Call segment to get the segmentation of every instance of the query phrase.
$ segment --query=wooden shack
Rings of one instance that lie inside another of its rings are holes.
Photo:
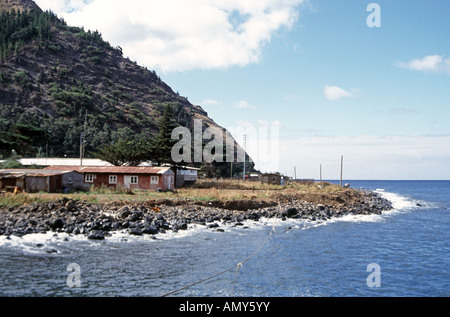
[[[49,193],[59,193],[68,190],[78,190],[81,184],[75,181],[83,178],[82,174],[75,171],[65,171],[43,170],[12,169],[8,170],[0,170],[0,191],[13,191],[15,187],[22,188],[25,192],[30,193],[44,192]]]
[[[278,174],[274,174],[269,173],[265,174],[261,174],[260,177],[260,181],[265,184],[276,185],[282,185],[282,181],[283,179],[282,175]]]

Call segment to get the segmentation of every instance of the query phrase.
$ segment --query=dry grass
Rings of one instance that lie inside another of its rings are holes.
[[[7,193],[1,196],[0,197],[0,208],[3,207],[16,207],[24,205],[28,205],[37,202],[41,202],[44,200],[38,195],[34,195],[32,196],[25,193],[16,194],[12,193]]]
[[[70,199],[87,201],[94,203],[125,202],[131,202],[138,203],[143,202],[164,200],[193,201],[205,201],[203,202],[218,201],[253,200],[257,199],[272,200],[281,197],[294,197],[300,195],[331,194],[336,193],[342,190],[340,186],[324,183],[323,188],[319,188],[317,184],[312,185],[290,184],[283,186],[263,184],[259,182],[246,182],[234,180],[201,180],[192,187],[188,188],[181,188],[174,192],[136,191],[131,192],[121,191],[116,191],[106,188],[94,189],[86,193],[64,194],[48,194],[44,193],[34,194],[29,194],[23,193],[16,195],[9,193],[0,197],[0,207],[4,208],[21,206],[39,202],[48,202],[66,197]]]

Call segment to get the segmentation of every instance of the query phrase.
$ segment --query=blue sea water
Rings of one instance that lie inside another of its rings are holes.
[[[86,297],[114,296],[137,297],[145,296],[157,297],[230,269],[245,261],[239,270],[233,269],[172,295],[180,297],[311,297],[378,297],[382,296],[409,297],[438,297],[450,295],[450,254],[449,243],[450,181],[349,181],[352,187],[377,191],[393,202],[395,209],[382,215],[350,216],[325,222],[266,220],[257,223],[249,222],[237,227],[224,227],[225,232],[219,233],[203,227],[193,227],[184,232],[166,234],[153,241],[150,237],[130,237],[121,233],[100,242],[89,241],[82,237],[59,234],[32,235],[9,240],[0,237],[0,296],[61,297],[73,296]],[[66,269],[74,263],[79,266],[80,287],[70,288],[66,282],[73,272]],[[368,265],[376,264],[376,271],[368,270]]]

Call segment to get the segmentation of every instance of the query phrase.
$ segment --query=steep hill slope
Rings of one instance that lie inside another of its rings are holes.
[[[86,132],[86,151],[87,155],[101,146],[129,136],[147,138],[158,132],[158,122],[166,105],[173,105],[175,120],[182,126],[193,128],[193,120],[197,118],[202,119],[205,126],[218,126],[201,107],[193,105],[185,98],[176,93],[159,78],[157,74],[124,57],[120,47],[113,47],[101,38],[101,34],[70,26],[50,12],[42,12],[32,0],[0,0],[0,154],[7,157],[13,148],[19,155],[28,156],[45,155],[58,157],[79,155],[80,133]]]
[[[37,4],[34,1],[30,0],[0,0],[0,10],[3,11],[9,11],[12,9],[24,11],[22,10],[41,10]]]

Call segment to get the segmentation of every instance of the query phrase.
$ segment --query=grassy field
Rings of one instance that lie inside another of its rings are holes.
[[[290,184],[282,186],[264,184],[257,182],[246,182],[234,180],[200,180],[194,186],[187,188],[180,188],[173,192],[137,191],[128,192],[124,191],[116,192],[106,188],[102,188],[94,189],[88,192],[84,192],[65,194],[51,194],[43,193],[31,194],[23,193],[15,195],[10,193],[0,196],[0,208],[16,207],[36,203],[53,201],[65,197],[75,200],[81,200],[93,203],[124,202],[138,203],[150,201],[161,201],[165,200],[178,201],[206,202],[219,201],[252,200],[276,200],[282,197],[295,197],[301,195],[305,196],[312,195],[326,195],[336,193],[342,191],[342,187],[327,183],[321,188],[316,184],[312,185]]]

